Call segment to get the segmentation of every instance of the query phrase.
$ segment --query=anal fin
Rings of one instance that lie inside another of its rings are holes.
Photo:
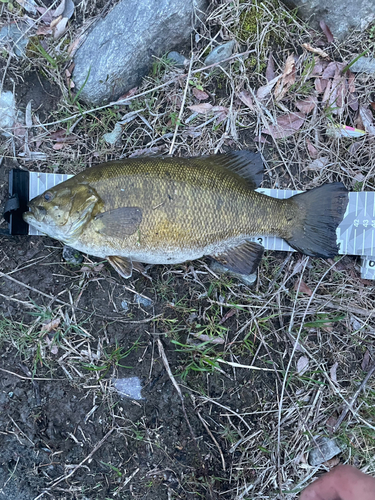
[[[108,256],[107,259],[109,262],[113,267],[123,278],[127,279],[131,277],[132,275],[133,265],[131,259],[125,257],[113,256]]]
[[[258,266],[262,258],[264,250],[264,247],[255,242],[247,241],[246,242],[225,252],[210,256],[232,271],[248,275],[254,273]]]

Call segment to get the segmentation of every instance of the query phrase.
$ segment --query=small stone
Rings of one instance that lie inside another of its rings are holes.
[[[216,261],[214,259],[210,265],[210,269],[216,274],[223,275],[221,274],[226,274],[239,280],[243,283],[248,286],[250,286],[254,284],[257,278],[257,274],[255,273],[248,275],[234,272],[230,270],[229,269],[218,262]]]
[[[136,303],[140,306],[146,307],[151,307],[153,304],[152,300],[148,298],[137,294],[135,297]]]
[[[83,259],[83,257],[81,253],[77,250],[73,248],[68,246],[64,246],[63,249],[62,256],[65,261],[69,264],[74,265],[78,265],[82,263]]]
[[[181,54],[175,51],[172,51],[168,53],[167,58],[173,62],[176,67],[184,68],[186,64],[188,64],[189,61]]]
[[[125,300],[124,299],[121,303],[121,306],[124,311],[124,312],[128,312],[129,308],[129,305],[127,301]]]
[[[337,444],[336,439],[330,439],[323,436],[319,437],[314,441],[315,447],[310,450],[309,454],[308,461],[311,466],[316,466],[321,464],[331,459],[343,451]]]
[[[107,133],[103,135],[103,138],[108,144],[113,145],[121,138],[122,130],[120,123],[116,123],[116,124],[112,132]]]
[[[143,398],[141,393],[142,387],[140,379],[137,377],[127,377],[129,378],[116,379],[112,379],[113,386],[121,396],[131,399],[138,400],[142,400]]]
[[[15,122],[16,112],[16,108],[15,97],[11,91],[6,91],[1,93],[0,98],[0,128],[1,134],[5,137],[10,137]]]
[[[28,37],[24,34],[26,30],[26,25],[22,24],[17,25],[15,24],[10,24],[3,27],[0,31],[0,46],[6,46],[8,43],[16,56],[21,57],[25,55],[26,49],[28,42]]]
[[[206,58],[204,62],[207,66],[214,64],[220,63],[222,61],[228,58],[232,55],[234,47],[235,47],[235,41],[231,41],[223,45],[221,45],[215,48]]]

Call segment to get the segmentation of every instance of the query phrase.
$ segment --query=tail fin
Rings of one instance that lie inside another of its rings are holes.
[[[304,193],[293,196],[290,200],[297,204],[300,215],[300,224],[296,224],[292,229],[292,237],[287,239],[288,244],[295,249],[306,255],[325,258],[331,258],[337,255],[339,249],[336,239],[336,229],[342,220],[345,213],[348,201],[348,193],[343,183],[329,183]]]

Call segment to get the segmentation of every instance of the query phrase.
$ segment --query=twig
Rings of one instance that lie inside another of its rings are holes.
[[[192,66],[194,58],[192,54],[191,56],[190,63],[188,71],[187,76],[184,92],[182,101],[179,114],[177,119],[173,137],[169,151],[169,154],[172,155],[174,148],[175,141],[177,136],[178,128],[181,121],[182,116],[186,99],[187,91],[188,90],[191,71]]]
[[[31,377],[23,376],[11,371],[1,368],[0,367],[0,371],[13,375],[19,378],[24,380],[37,381],[61,381],[66,379],[61,379],[45,378]]]
[[[226,466],[223,454],[221,449],[217,441],[210,430],[207,424],[199,412],[197,412],[197,414],[202,423],[205,428],[207,432],[210,436],[217,448],[220,454],[223,468],[224,471],[226,471]]]
[[[236,368],[242,368],[255,370],[262,371],[268,371],[275,372],[275,368],[270,368],[270,369],[259,367],[251,365],[245,365],[238,363],[234,362],[226,361],[220,358],[217,358],[216,361],[229,365]],[[276,370],[277,371],[281,372],[281,370]]]
[[[350,411],[354,412],[353,405],[358,397],[360,393],[365,387],[368,381],[375,371],[375,362],[374,362],[366,376],[354,394],[352,398],[346,407],[342,412],[339,417],[334,427],[334,431],[336,432],[342,423],[346,416],[349,411]]]
[[[157,341],[159,353],[163,361],[166,370],[168,375],[174,386],[180,398],[184,415],[192,437],[195,444],[196,444],[196,439],[192,428],[189,420],[187,414],[184,401],[184,398],[181,390],[171,371],[168,360],[165,353],[161,340],[158,337]]]
[[[87,457],[82,461],[68,474],[62,477],[56,481],[49,487],[43,491],[40,495],[39,495],[33,500],[38,500],[58,484],[61,482],[66,480],[74,474],[79,468],[83,466],[83,464],[89,460],[93,455],[103,444],[115,429],[113,426],[107,433],[97,444]]]

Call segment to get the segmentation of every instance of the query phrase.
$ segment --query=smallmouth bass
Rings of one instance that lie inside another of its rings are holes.
[[[40,231],[76,249],[97,257],[106,258],[124,278],[131,277],[133,268],[139,268],[138,263],[157,264],[175,264],[209,255],[234,271],[246,274],[253,273],[262,258],[264,247],[248,239],[256,235],[274,235],[285,239],[292,247],[306,255],[327,258],[337,254],[336,229],[343,217],[348,201],[347,189],[340,183],[327,184],[282,201],[254,191],[262,179],[263,166],[260,154],[247,151],[237,152],[194,158],[142,157],[118,160],[93,166],[31,200],[29,204],[30,211],[23,214],[24,220]]]

